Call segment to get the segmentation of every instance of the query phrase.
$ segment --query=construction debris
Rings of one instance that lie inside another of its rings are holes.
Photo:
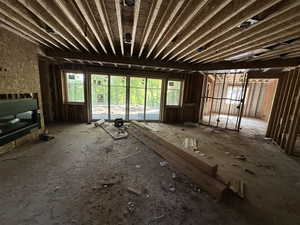
[[[242,180],[235,180],[233,181],[232,181],[230,185],[230,189],[236,194],[243,199],[245,198],[245,182]]]
[[[142,193],[142,191],[132,187],[127,187],[128,192],[138,195],[141,195]]]
[[[240,156],[235,156],[234,158],[242,161],[246,161],[247,159],[245,155],[238,155]]]
[[[160,164],[161,167],[164,167],[168,165],[168,162],[166,161],[161,161]]]
[[[128,137],[128,134],[124,127],[118,128],[113,125],[114,124],[108,123],[102,123],[100,126],[115,140],[123,139]]]
[[[105,120],[103,119],[96,121],[94,124],[95,127],[99,127],[100,126],[104,123],[105,123]]]
[[[165,217],[164,215],[160,215],[162,216],[158,216],[151,219],[148,223],[148,225],[152,225],[150,224],[156,222],[159,220]]]
[[[130,203],[129,201],[127,207],[129,212],[132,213],[135,211],[136,205],[135,203],[130,201]]]
[[[255,172],[254,172],[249,169],[245,168],[244,171],[252,175],[256,175]]]

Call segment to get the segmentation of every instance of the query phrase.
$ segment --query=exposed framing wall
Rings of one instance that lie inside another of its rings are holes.
[[[266,136],[271,138],[282,148],[289,154],[293,154],[296,140],[300,132],[299,124],[300,124],[300,68],[296,68],[289,71],[285,76],[281,76],[280,78],[273,105],[273,109],[271,114]]]

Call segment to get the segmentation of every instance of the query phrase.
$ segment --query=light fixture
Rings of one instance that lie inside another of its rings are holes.
[[[246,29],[255,24],[259,22],[259,20],[252,18],[250,19],[248,19],[240,24],[238,27],[242,29]]]
[[[132,40],[132,38],[131,33],[128,32],[124,34],[124,43],[127,44],[131,44]]]
[[[123,0],[123,5],[127,7],[134,7],[135,5],[135,0]]]

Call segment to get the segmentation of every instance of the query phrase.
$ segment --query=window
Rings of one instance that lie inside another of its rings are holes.
[[[225,102],[230,103],[232,100],[232,104],[239,104],[239,102],[242,97],[241,94],[242,96],[242,87],[240,86],[232,87],[234,86],[229,86],[227,90],[227,101]]]
[[[166,102],[168,106],[179,106],[180,104],[181,92],[181,88],[182,82],[180,81],[174,81],[170,80],[168,81],[167,90],[167,100]]]
[[[66,101],[69,102],[78,102],[80,103],[84,102],[84,76],[83,74],[75,73],[66,73]]]

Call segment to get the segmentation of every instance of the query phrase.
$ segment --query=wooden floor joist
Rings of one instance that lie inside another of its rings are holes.
[[[146,127],[141,123],[132,121],[129,127],[128,132],[150,148],[156,152],[164,158],[173,166],[177,168],[192,179],[196,183],[202,188],[209,193],[214,197],[220,201],[228,187],[217,174],[217,165],[212,166],[207,164],[199,159],[193,156],[185,150],[180,148],[158,136]]]

